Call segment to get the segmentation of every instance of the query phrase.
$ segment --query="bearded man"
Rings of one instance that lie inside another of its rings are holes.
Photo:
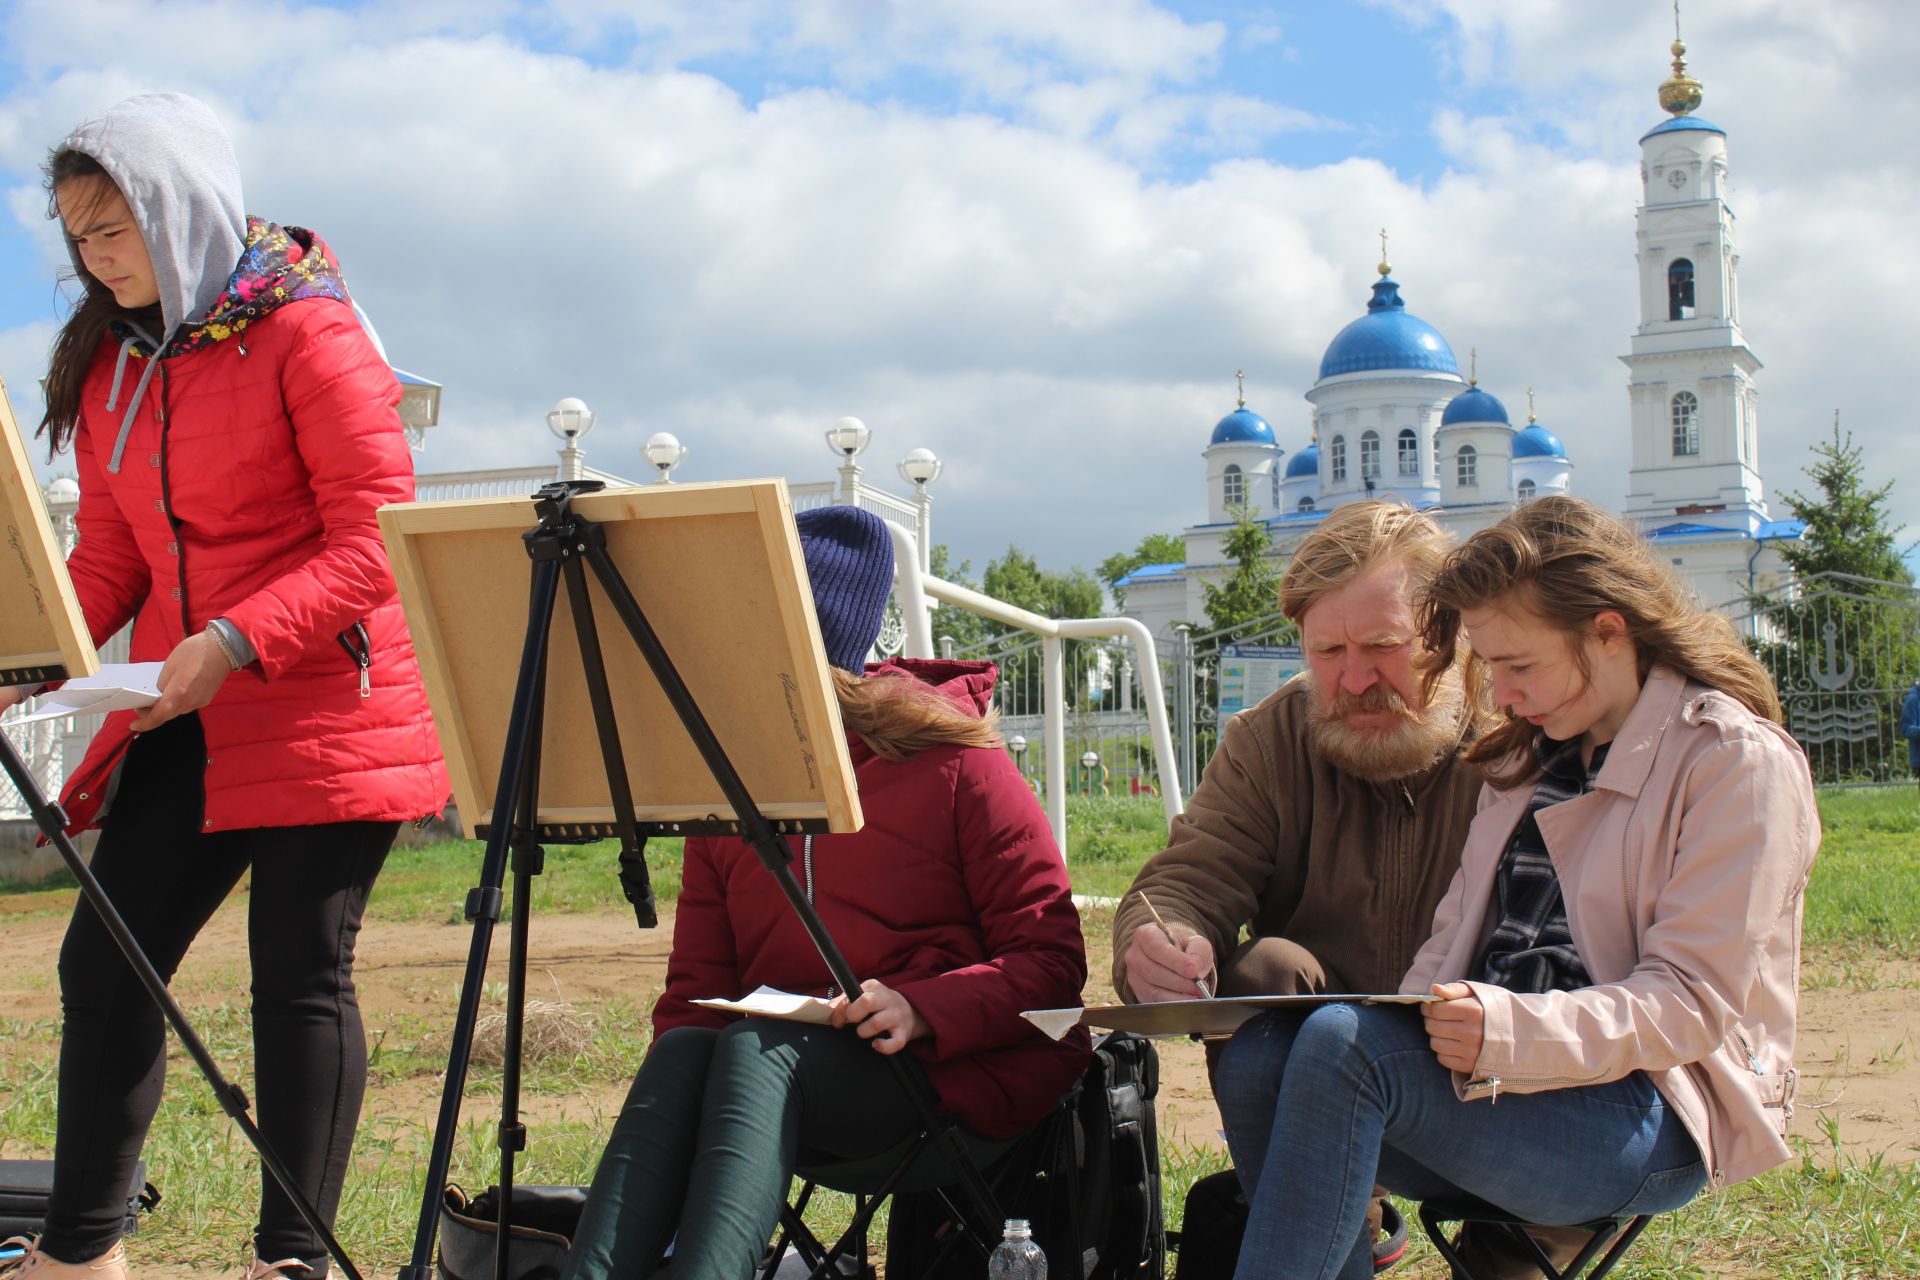
[[[1461,757],[1479,728],[1458,666],[1444,676],[1432,700],[1424,698],[1416,598],[1450,550],[1449,538],[1431,518],[1396,502],[1364,501],[1337,508],[1299,545],[1282,582],[1281,608],[1300,628],[1307,670],[1262,702],[1230,719],[1184,815],[1173,820],[1168,847],[1144,865],[1114,920],[1114,984],[1123,998],[1147,1002],[1197,997],[1196,978],[1223,995],[1393,991],[1432,928],[1435,910],[1456,869],[1483,779]],[[1155,925],[1148,901],[1167,925]]]
[[[1401,504],[1371,500],[1340,506],[1300,544],[1282,581],[1281,608],[1300,628],[1307,670],[1262,702],[1230,719],[1183,816],[1173,820],[1168,847],[1144,864],[1114,921],[1114,985],[1124,1000],[1154,1001],[1196,998],[1199,979],[1221,995],[1394,992],[1432,926],[1436,908],[1456,870],[1483,779],[1461,756],[1479,730],[1481,698],[1467,696],[1462,666],[1455,666],[1425,698],[1416,599],[1452,547],[1434,520]],[[1406,1235],[1390,1205],[1380,1199],[1369,1214],[1377,1268],[1398,1260]]]

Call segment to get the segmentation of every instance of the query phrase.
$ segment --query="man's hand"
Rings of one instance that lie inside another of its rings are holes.
[[[830,1001],[832,1026],[854,1025],[859,1036],[872,1042],[875,1050],[885,1055],[898,1052],[911,1040],[931,1035],[932,1029],[903,995],[878,981],[869,979],[862,983],[862,995],[850,1003],[844,993],[836,996]]]
[[[1136,928],[1129,939],[1125,955],[1127,984],[1134,999],[1139,1002],[1197,999],[1203,996],[1195,982],[1213,972],[1215,961],[1210,941],[1184,924],[1171,923],[1166,931],[1150,921]]]
[[[211,636],[203,631],[187,637],[172,652],[163,665],[157,682],[161,695],[157,702],[141,711],[130,724],[135,732],[147,732],[183,714],[200,709],[211,701],[232,670],[225,653]]]
[[[22,703],[32,696],[35,686],[23,685],[14,686],[0,686],[0,713]]]
[[[1432,985],[1431,992],[1439,1002],[1422,1005],[1424,1022],[1433,1050],[1442,1066],[1469,1075],[1474,1072],[1484,1041],[1484,1009],[1471,987],[1463,982]]]

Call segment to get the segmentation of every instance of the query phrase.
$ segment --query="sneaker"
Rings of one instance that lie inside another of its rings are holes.
[[[1372,1232],[1373,1270],[1377,1273],[1387,1270],[1401,1262],[1406,1257],[1409,1241],[1408,1227],[1402,1212],[1386,1198],[1376,1200],[1367,1218]]]
[[[0,1242],[0,1275],[9,1280],[90,1280],[128,1280],[129,1272],[124,1244],[118,1240],[109,1251],[97,1258],[83,1263],[63,1262],[39,1250],[37,1237],[16,1236]]]

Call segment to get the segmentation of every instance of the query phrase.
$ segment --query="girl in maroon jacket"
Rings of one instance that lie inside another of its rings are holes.
[[[67,565],[96,645],[132,621],[134,661],[164,661],[155,706],[109,717],[62,797],[75,826],[102,825],[91,867],[160,974],[170,978],[192,939],[242,875],[251,872],[249,925],[259,1127],[325,1220],[334,1216],[365,1086],[366,1052],[352,979],[353,948],[369,890],[401,822],[439,810],[448,782],[375,520],[378,506],[413,497],[412,463],[396,413],[399,386],[358,324],[331,253],[315,235],[246,216],[232,147],[210,109],[188,97],[156,95],[126,100],[55,147],[46,171],[83,293],[53,345],[44,427],[55,451],[72,447],[80,485],[79,541]],[[80,903],[60,955],[63,1022],[53,1191],[44,1235],[16,1266],[22,1275],[120,1280],[127,1272],[120,1234],[128,1182],[160,1095],[165,1060],[161,1017],[89,905]],[[327,1256],[275,1182],[265,1178],[250,1278],[321,1276]]]
[[[654,1010],[655,1041],[627,1099],[597,1173],[563,1278],[649,1276],[672,1241],[674,1280],[746,1280],[766,1246],[800,1157],[855,1160],[883,1153],[913,1133],[918,1119],[881,1056],[906,1050],[922,1063],[944,1110],[983,1138],[1008,1138],[1041,1119],[1083,1072],[1089,1055],[1084,1031],[1055,1044],[1020,1019],[1021,1010],[1077,1004],[1085,976],[1084,946],[1064,867],[1038,804],[1001,747],[987,709],[995,669],[984,663],[891,661],[860,677],[892,580],[891,538],[880,518],[847,506],[805,511],[797,519],[828,659],[832,661],[866,823],[859,833],[805,838],[793,847],[803,888],[864,986],[855,999],[833,989],[830,973],[772,879],[741,840],[689,839],[666,988]],[[724,1015],[691,1002],[705,997],[739,998],[761,985],[832,998],[833,1026]]]

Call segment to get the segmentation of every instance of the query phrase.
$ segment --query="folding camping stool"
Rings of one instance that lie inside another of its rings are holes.
[[[1481,1201],[1427,1200],[1419,1208],[1420,1223],[1440,1253],[1462,1280],[1479,1280],[1462,1261],[1444,1227],[1449,1223],[1471,1223],[1502,1231],[1518,1240],[1547,1280],[1603,1280],[1650,1222],[1651,1214],[1617,1218],[1606,1218],[1575,1225],[1594,1233],[1592,1241],[1563,1269],[1557,1269],[1525,1229],[1533,1224]]]

